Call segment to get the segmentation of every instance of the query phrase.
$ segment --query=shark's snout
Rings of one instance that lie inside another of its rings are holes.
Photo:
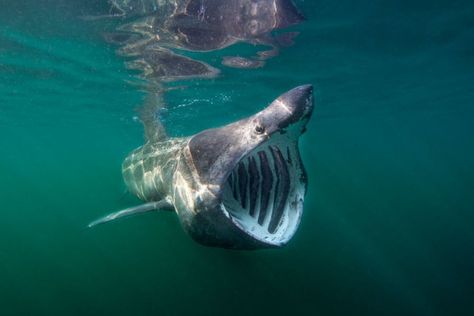
[[[280,96],[277,100],[281,102],[286,104],[292,111],[294,113],[298,116],[298,113],[304,113],[312,108],[312,104],[313,86],[309,84],[306,85],[302,85],[291,90]]]
[[[288,127],[300,122],[303,128],[312,112],[313,104],[312,95],[313,97],[313,89],[312,85],[303,85],[305,86],[300,86],[289,91],[279,97],[275,100],[265,109],[256,115],[257,120],[263,125],[265,126],[269,133],[278,132],[285,132]]]

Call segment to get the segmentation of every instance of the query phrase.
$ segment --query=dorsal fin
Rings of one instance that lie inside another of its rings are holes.
[[[163,91],[161,87],[151,87],[150,85],[148,93],[146,97],[144,105],[139,109],[140,115],[140,119],[143,123],[145,136],[145,140],[152,143],[161,141],[166,139],[167,135],[164,127],[159,118],[160,111],[166,106],[163,99]]]

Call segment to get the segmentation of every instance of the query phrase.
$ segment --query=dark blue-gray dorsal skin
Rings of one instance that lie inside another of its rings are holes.
[[[312,87],[306,84],[291,90],[279,97],[263,110],[252,116],[219,128],[206,130],[193,136],[182,138],[170,138],[156,142],[149,142],[132,152],[123,163],[123,175],[129,190],[147,203],[151,210],[159,202],[167,208],[175,210],[184,229],[199,243],[210,246],[238,249],[254,249],[284,246],[296,232],[302,213],[307,179],[298,148],[298,141],[312,113],[313,108]],[[112,215],[96,222],[104,222],[119,216]]]
[[[270,49],[252,57],[234,56],[225,56],[221,63],[229,67],[248,68],[255,68],[263,66],[265,60],[278,54],[280,47],[290,45],[297,33],[291,32],[275,37],[271,34],[273,30],[284,28],[300,23],[305,19],[290,0],[124,0],[112,0],[112,4],[116,15],[123,17],[123,21],[116,31],[105,34],[107,40],[120,45],[119,53],[135,59],[128,64],[130,68],[142,70],[145,77],[167,81],[193,77],[211,77],[220,73],[217,69],[201,61],[188,58],[176,53],[174,49],[204,52],[221,49],[239,42],[266,45]]]

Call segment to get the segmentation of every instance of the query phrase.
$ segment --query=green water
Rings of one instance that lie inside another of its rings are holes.
[[[174,90],[166,96],[170,109],[163,115],[171,135],[187,135],[239,119],[258,111],[279,94],[299,84],[312,83],[316,89],[316,110],[300,145],[310,180],[301,227],[286,249],[244,252],[207,248],[193,242],[180,228],[177,217],[171,213],[147,214],[88,230],[86,224],[105,213],[138,204],[138,200],[126,192],[121,176],[121,163],[127,153],[143,143],[143,132],[135,110],[145,99],[134,74],[123,66],[124,61],[101,37],[99,23],[77,18],[105,8],[99,1],[3,1],[0,17],[0,315],[312,315],[474,315],[474,5],[469,1],[297,1],[309,21],[293,29],[301,32],[294,46],[285,49],[262,69],[246,70],[224,68],[220,78],[179,83],[187,88]],[[254,50],[244,44],[229,48],[227,52]],[[215,66],[222,51],[208,57]]]

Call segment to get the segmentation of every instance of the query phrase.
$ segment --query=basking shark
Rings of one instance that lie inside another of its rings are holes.
[[[206,130],[192,136],[180,138],[165,137],[151,138],[141,147],[133,151],[123,162],[122,171],[125,182],[129,190],[146,203],[111,214],[92,222],[89,226],[105,223],[118,218],[143,212],[159,210],[172,210],[176,212],[184,229],[195,240],[203,245],[237,249],[251,249],[281,247],[289,241],[297,230],[302,214],[307,182],[307,176],[299,153],[298,142],[313,111],[312,85],[303,85],[295,88],[281,95],[265,108],[254,115],[222,127]]]

